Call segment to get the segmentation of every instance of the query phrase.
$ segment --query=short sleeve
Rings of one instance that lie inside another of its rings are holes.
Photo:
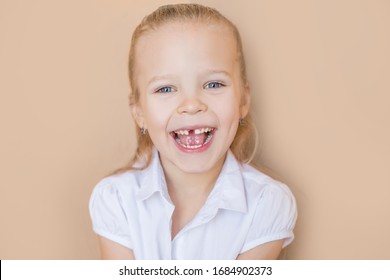
[[[132,250],[132,244],[128,220],[122,204],[122,199],[115,185],[108,179],[102,179],[95,187],[92,193],[89,204],[89,209],[94,232],[99,235],[122,245]]]
[[[256,208],[252,222],[243,247],[240,253],[242,253],[262,244],[273,241],[284,239],[283,248],[289,245],[293,241],[294,237],[293,231],[297,217],[297,210],[295,198],[287,186],[280,183],[280,184],[271,185],[269,189],[265,190],[264,192],[257,202]]]

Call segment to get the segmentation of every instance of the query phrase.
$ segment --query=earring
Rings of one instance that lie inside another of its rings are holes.
[[[147,129],[143,127],[140,128],[141,135],[146,135],[147,133]]]
[[[239,120],[239,124],[240,126],[244,126],[245,124],[245,120],[241,118]]]

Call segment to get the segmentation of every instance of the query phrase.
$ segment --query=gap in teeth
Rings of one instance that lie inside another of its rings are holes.
[[[200,128],[202,129],[197,129],[193,130],[194,132],[194,134],[208,133],[212,131],[214,129],[210,128]],[[175,134],[185,135],[189,135],[189,131],[192,131],[190,130],[178,130],[173,132],[177,133]]]

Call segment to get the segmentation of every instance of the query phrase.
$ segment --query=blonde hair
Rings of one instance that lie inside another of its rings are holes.
[[[140,96],[135,77],[136,46],[140,37],[147,32],[155,30],[166,23],[178,21],[185,22],[199,22],[208,24],[213,23],[218,23],[223,24],[231,30],[236,42],[238,60],[240,65],[240,73],[243,86],[248,86],[245,63],[241,38],[238,29],[234,24],[215,9],[197,4],[175,4],[162,6],[144,18],[134,31],[132,37],[129,58],[129,63],[128,67],[131,92],[129,97],[130,105],[138,104]],[[234,139],[230,147],[237,160],[243,163],[250,163],[255,155],[257,144],[257,136],[256,129],[249,113],[243,120],[243,125],[239,125]],[[123,172],[129,170],[141,170],[149,166],[152,158],[153,147],[153,143],[148,134],[144,134],[138,129],[136,130],[137,140],[137,148],[134,156],[126,166],[117,170],[115,173]]]

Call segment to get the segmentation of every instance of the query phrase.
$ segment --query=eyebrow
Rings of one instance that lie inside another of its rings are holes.
[[[149,85],[156,81],[160,80],[173,79],[171,78],[175,77],[175,75],[169,74],[165,75],[154,76],[151,80],[150,78],[149,82],[146,84]]]
[[[161,80],[171,79],[177,77],[176,75],[171,74],[168,74],[164,75],[158,75],[151,78],[147,84],[148,85],[152,84],[154,82]],[[210,69],[212,70],[207,70],[202,73],[202,76],[206,76],[212,74],[222,74],[230,78],[231,76],[231,75],[228,71],[222,70]]]
[[[216,70],[213,69],[205,71],[206,76],[207,75],[212,74],[221,74],[225,75],[229,77],[231,77],[231,75],[228,71],[222,70]]]

